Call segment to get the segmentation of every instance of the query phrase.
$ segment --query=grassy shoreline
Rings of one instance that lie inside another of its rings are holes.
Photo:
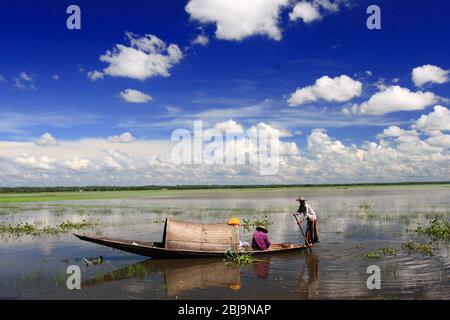
[[[35,192],[7,193],[0,193],[0,203],[46,202],[59,201],[84,200],[121,199],[148,196],[173,196],[186,194],[187,195],[198,193],[246,192],[265,192],[287,190],[293,191],[297,190],[301,191],[314,190],[336,190],[359,189],[380,189],[431,188],[450,188],[450,183],[431,183],[415,184],[375,184],[353,185],[339,185],[293,186],[288,186],[246,187],[232,188],[224,187],[201,189],[167,189],[145,190],[98,191],[76,191]]]

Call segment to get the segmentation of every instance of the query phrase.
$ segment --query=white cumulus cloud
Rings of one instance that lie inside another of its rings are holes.
[[[389,86],[376,93],[367,101],[359,105],[353,105],[351,112],[354,113],[373,115],[381,115],[393,112],[403,111],[420,110],[425,108],[437,102],[438,98],[434,93],[421,91],[413,92],[406,88],[398,86]]]
[[[234,120],[230,119],[230,120],[224,122],[216,123],[213,127],[218,130],[223,134],[239,134],[244,132],[244,128]]]
[[[433,134],[425,141],[428,145],[445,148],[450,148],[450,135],[446,134],[444,134],[441,132],[437,132]]]
[[[384,129],[382,133],[376,136],[379,138],[393,137],[397,137],[409,135],[416,136],[417,134],[418,133],[414,130],[404,130],[397,126],[389,126],[388,128]]]
[[[91,71],[87,73],[88,78],[92,81],[97,81],[95,80],[102,79],[104,76],[105,75],[101,72],[94,70],[96,71]]]
[[[117,135],[108,137],[107,141],[113,143],[129,143],[135,141],[135,139],[131,133],[130,132],[126,132],[119,135]]]
[[[416,86],[420,87],[426,84],[436,83],[437,84],[441,84],[445,83],[449,81],[449,76],[450,70],[445,70],[437,66],[429,64],[414,68],[412,72],[412,80]]]
[[[199,183],[299,183],[299,178],[303,183],[326,182],[424,180],[438,180],[449,179],[450,152],[448,131],[449,127],[449,110],[440,105],[418,118],[409,129],[400,125],[382,128],[374,140],[367,137],[367,142],[352,144],[339,139],[323,129],[307,130],[313,125],[317,127],[332,127],[331,123],[306,122],[306,126],[293,121],[307,114],[304,108],[288,108],[283,112],[288,112],[282,119],[271,118],[271,124],[294,130],[301,127],[304,135],[295,137],[295,141],[282,141],[280,148],[280,173],[266,179],[260,176],[259,171],[247,166],[222,166],[218,165],[180,166],[173,164],[167,156],[170,152],[171,144],[168,140],[161,142],[164,146],[158,147],[155,141],[136,140],[132,143],[112,143],[106,139],[59,140],[59,147],[44,148],[34,142],[0,141],[0,185],[51,185],[78,184],[82,185],[95,184],[173,184],[192,183],[189,179]],[[262,116],[261,110],[250,108],[245,111],[245,117],[229,118],[231,114],[237,115],[236,109],[225,109],[218,115],[215,109],[205,126],[222,131],[229,127],[232,131],[238,132],[244,129],[244,124],[257,123],[252,127],[271,128],[268,124],[258,123]],[[227,143],[227,148],[242,153],[255,147],[242,140]],[[128,135],[118,135],[112,140],[117,142],[130,140]],[[362,116],[355,119],[355,123],[363,119],[380,123],[377,119]],[[308,146],[299,152],[296,142]],[[290,134],[280,131],[279,136],[288,138]],[[202,118],[194,114],[189,119]],[[180,126],[187,126],[184,121]],[[207,114],[204,109],[202,116]]]
[[[205,163],[201,165],[177,164],[173,162],[170,155],[176,143],[168,140],[136,140],[132,143],[112,143],[104,139],[83,138],[78,140],[62,141],[58,148],[43,148],[31,142],[0,141],[1,154],[0,159],[0,186],[77,185],[144,185],[151,184],[170,185],[199,183],[197,184],[303,183],[383,182],[402,181],[448,181],[450,177],[450,135],[444,132],[448,130],[448,109],[436,106],[434,112],[420,117],[410,128],[402,128],[395,126],[386,127],[374,140],[369,138],[361,144],[346,143],[328,133],[326,129],[316,128],[305,134],[303,143],[307,146],[300,152],[296,142],[280,140],[278,173],[268,176],[261,176],[259,165],[243,164]],[[225,141],[216,148],[208,150],[212,160],[223,160],[223,150],[241,156],[254,151],[257,147],[252,140],[238,138]],[[246,130],[242,124],[230,120],[225,122],[211,123],[205,130],[215,129],[220,132],[229,128],[235,131],[251,132],[255,130],[266,130],[286,138],[290,137],[280,129],[262,122],[256,122]],[[115,140],[129,140],[131,135],[115,136]],[[207,147],[208,141],[203,141],[203,148]]]
[[[346,152],[347,150],[345,146],[339,140],[335,140],[329,137],[326,130],[321,128],[316,128],[318,129],[313,129],[311,133],[307,139],[307,144],[308,148],[312,153],[316,155],[323,154],[341,154]]]
[[[19,78],[22,80],[31,82],[35,80],[34,79],[24,71],[22,73],[21,71]]]
[[[289,17],[291,21],[302,19],[304,23],[310,23],[314,21],[322,19],[323,15],[322,11],[323,12],[335,12],[339,11],[340,7],[341,1],[335,1],[333,2],[329,0],[321,0],[307,1],[303,0],[295,4],[294,9],[290,12]]]
[[[250,131],[255,130],[260,130],[265,132],[269,136],[277,136],[281,138],[290,137],[293,135],[288,131],[284,129],[279,129],[269,124],[263,123],[265,122],[261,122],[254,126],[253,126],[249,129]]]
[[[127,89],[121,92],[120,91],[120,96],[126,101],[132,103],[146,103],[152,100],[153,98],[149,95],[138,90],[132,89]]]
[[[434,107],[434,111],[427,115],[423,115],[417,120],[413,126],[414,129],[422,131],[450,131],[450,110],[445,107],[438,105]]]
[[[100,61],[108,63],[108,66],[101,71],[92,71],[88,73],[88,77],[92,80],[100,79],[107,75],[113,77],[126,77],[141,80],[157,76],[167,77],[170,76],[169,69],[178,63],[183,58],[183,54],[179,47],[175,44],[171,44],[167,45],[165,42],[154,35],[148,34],[141,37],[127,31],[126,36],[130,43],[130,47],[118,43],[112,51],[107,50],[105,54],[100,56]]]
[[[41,137],[34,141],[36,145],[43,146],[54,146],[59,145],[58,141],[49,133],[47,132],[43,134],[42,133]]]
[[[68,168],[73,170],[78,171],[83,170],[88,168],[90,164],[90,161],[87,159],[80,159],[76,157],[71,158],[73,159],[69,159],[63,162],[63,165]]]
[[[54,159],[44,156],[40,157],[30,156],[24,153],[20,155],[14,159],[14,162],[22,166],[33,169],[51,170],[52,168],[52,164],[54,161]]]
[[[302,19],[304,23],[309,23],[313,21],[321,19],[322,17],[318,6],[306,1],[302,1],[298,3],[297,3],[289,15],[290,20],[293,21],[300,19]]]
[[[191,44],[197,45],[206,46],[209,44],[209,39],[206,35],[202,34],[198,34],[191,42]]]
[[[281,31],[279,26],[280,14],[283,8],[289,5],[290,0],[190,0],[185,8],[191,18],[202,23],[213,23],[217,26],[215,34],[217,38],[228,40],[242,40],[248,37],[256,35],[264,35],[275,40],[279,40],[282,38]]]
[[[344,102],[360,95],[362,90],[362,82],[353,79],[346,75],[341,75],[341,76],[333,78],[326,76],[317,79],[314,85],[301,88],[299,88],[292,94],[288,100],[288,104],[291,106],[296,106],[310,102],[314,102],[318,100],[323,100],[331,102]]]
[[[35,82],[34,78],[25,71],[24,71],[20,73],[18,77],[13,78],[15,87],[21,89],[36,89],[36,87],[34,83]]]

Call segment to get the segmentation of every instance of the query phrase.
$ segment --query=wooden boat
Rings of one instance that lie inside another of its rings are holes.
[[[154,258],[201,258],[222,257],[226,256],[226,252],[230,250],[234,252],[240,251],[239,246],[239,236],[238,227],[229,225],[226,223],[213,223],[207,224],[187,222],[170,219],[166,219],[162,242],[151,242],[115,239],[82,235],[75,234],[79,239],[99,244],[120,250],[136,254]],[[253,250],[245,251],[257,256],[300,251],[308,247],[302,244],[292,244],[283,243],[279,244],[272,244],[268,250]]]
[[[171,259],[176,258],[199,258],[226,257],[226,251],[213,251],[181,249],[171,249],[165,248],[162,242],[149,242],[128,240],[114,239],[103,237],[98,237],[74,234],[77,237],[82,240],[102,245],[124,251],[144,256],[155,258]],[[268,250],[251,250],[253,256],[259,256],[268,255],[291,252],[297,252],[309,248],[305,245],[297,244],[278,243],[280,244],[272,244]]]

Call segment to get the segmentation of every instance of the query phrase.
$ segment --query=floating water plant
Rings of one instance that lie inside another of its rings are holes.
[[[34,235],[39,232],[38,231],[38,227],[34,224],[24,223],[20,223],[15,225],[7,224],[0,224],[0,233],[10,234],[17,235],[25,234],[26,235]]]
[[[379,250],[375,250],[377,251],[374,251],[367,253],[367,257],[370,258],[381,258],[381,254]]]
[[[100,265],[105,263],[104,258],[101,256],[97,257],[89,258],[83,258],[82,261],[87,265]]]
[[[9,234],[18,236],[23,235],[31,235],[35,236],[44,235],[52,235],[70,232],[71,231],[93,226],[94,224],[90,222],[83,220],[82,222],[78,223],[67,221],[60,224],[54,227],[48,226],[41,227],[42,222],[27,223],[8,224],[4,223],[0,224],[0,234]]]
[[[234,262],[240,266],[242,265],[251,264],[257,261],[259,260],[253,258],[252,256],[252,252],[251,251],[247,252],[238,252],[231,250],[227,250],[226,255],[227,259]]]
[[[149,221],[150,223],[155,224],[164,224],[166,220],[165,218],[161,218],[157,219],[154,219]]]
[[[387,247],[380,249],[384,255],[389,255],[391,256],[396,255],[396,249],[391,247]]]
[[[262,218],[258,219],[242,219],[242,225],[244,229],[248,231],[256,227],[257,226],[262,226],[266,228],[270,225],[272,224],[269,220],[267,216],[263,216]]]
[[[62,231],[68,231],[76,229],[81,229],[87,227],[89,227],[93,225],[93,223],[89,222],[88,222],[85,220],[81,221],[83,222],[77,223],[76,223],[69,221],[64,222],[57,226],[58,229]]]
[[[447,220],[440,219],[436,219],[432,221],[431,221],[427,227],[424,227],[420,226],[416,229],[417,233],[422,234],[426,234],[432,238],[434,239],[443,240],[450,240],[450,222]]]
[[[359,204],[358,207],[358,208],[362,209],[366,209],[366,210],[371,208],[371,205],[367,203],[361,203],[363,204]]]
[[[392,256],[396,255],[396,249],[391,247],[384,247],[386,248],[381,248],[377,250],[369,252],[366,256],[369,258],[380,258],[383,256]]]
[[[424,253],[430,256],[434,255],[433,254],[431,246],[428,244],[422,244],[409,240],[411,241],[406,242],[402,244],[402,249],[407,252],[410,253],[415,252],[420,253]]]

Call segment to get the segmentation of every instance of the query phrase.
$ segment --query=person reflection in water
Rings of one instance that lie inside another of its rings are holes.
[[[268,277],[269,273],[270,266],[270,262],[266,261],[262,262],[260,262],[255,264],[254,270],[256,275],[258,279],[265,279]]]
[[[320,262],[318,257],[313,253],[307,255],[305,261],[305,265],[303,268],[299,278],[298,293],[299,291],[303,299],[310,299],[314,297],[318,294],[319,281],[320,271]],[[306,267],[308,276],[306,281],[304,275],[305,271]]]

